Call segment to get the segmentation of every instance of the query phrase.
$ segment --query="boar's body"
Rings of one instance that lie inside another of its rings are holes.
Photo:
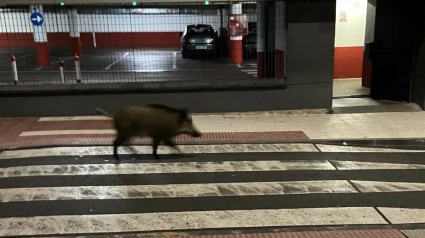
[[[167,145],[178,150],[172,138],[181,134],[187,134],[196,137],[201,136],[200,132],[195,128],[190,117],[186,109],[179,109],[157,104],[148,104],[150,105],[136,106],[131,106],[121,109],[117,114],[112,115],[100,109],[95,109],[100,113],[107,116],[113,117],[114,125],[117,132],[117,136],[114,142],[114,155],[116,159],[118,159],[117,148],[127,141],[130,138],[138,136],[147,136],[152,138],[153,154],[158,160],[157,149],[160,143],[163,142]]]

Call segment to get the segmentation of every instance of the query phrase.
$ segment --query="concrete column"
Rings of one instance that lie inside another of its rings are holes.
[[[257,77],[260,78],[264,78],[265,76],[265,35],[266,31],[265,18],[265,2],[260,1],[256,3],[257,13]]]
[[[50,59],[48,43],[46,27],[44,22],[42,25],[36,26],[38,25],[33,25],[33,34],[37,56],[37,62],[39,66],[49,66],[50,64]],[[30,5],[30,14],[37,12],[43,14],[43,9],[42,5]]]
[[[243,36],[230,36],[230,48],[231,62],[234,64],[239,64],[243,62],[243,46],[242,39],[243,41]],[[242,14],[242,5],[243,4],[239,3],[237,4],[233,4],[231,5],[230,14]]]
[[[78,21],[78,16],[77,9],[73,8],[68,10],[69,34],[70,33],[71,42],[70,42],[73,56],[75,54],[81,55],[81,50],[80,31]]]
[[[374,40],[375,23],[376,9],[376,0],[368,0],[367,3],[366,21],[365,38],[365,46],[367,42],[368,43],[375,41]],[[371,84],[372,76],[372,62],[369,58],[369,52],[365,49],[363,57],[362,74],[362,86],[365,87],[370,88]]]
[[[365,43],[374,41],[375,22],[376,10],[376,0],[368,0],[367,3],[366,22],[365,41]]]
[[[282,1],[276,1],[275,4],[275,77],[283,77],[285,76],[284,72],[285,66],[286,60],[285,62],[286,41],[286,37],[285,14],[285,6],[286,2]]]

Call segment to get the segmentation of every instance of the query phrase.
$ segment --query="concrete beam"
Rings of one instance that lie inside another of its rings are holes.
[[[91,1],[83,0],[1,0],[0,3],[2,5],[10,5],[33,4],[48,4],[57,5],[61,2],[70,5],[78,4],[79,5],[85,5],[90,4],[88,5],[99,4],[122,4],[128,2],[129,6],[133,0],[90,0]],[[141,4],[146,3],[187,3],[185,4],[192,3],[204,3],[206,0],[191,0],[189,1],[183,0],[139,0],[137,2]],[[210,4],[215,4],[219,3],[221,4],[234,2],[234,0],[209,0]],[[259,1],[268,1],[266,0],[256,0]]]

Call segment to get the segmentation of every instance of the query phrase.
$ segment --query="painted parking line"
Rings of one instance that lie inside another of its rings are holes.
[[[242,210],[208,211],[174,212],[119,214],[87,215],[70,215],[27,217],[13,217],[0,219],[0,236],[15,236],[19,235],[24,236],[63,234],[79,234],[121,232],[161,231],[203,229],[226,228],[259,227],[295,226],[344,225],[369,225],[388,224],[373,207],[342,207],[340,208],[317,208]]]
[[[130,54],[129,52],[126,52],[123,56],[118,59],[110,64],[106,67],[105,66],[105,70],[109,70],[112,66],[116,64],[122,60]]]

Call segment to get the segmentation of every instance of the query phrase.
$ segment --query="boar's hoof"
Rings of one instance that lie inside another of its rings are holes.
[[[113,155],[116,160],[120,160],[118,154],[115,154]]]

